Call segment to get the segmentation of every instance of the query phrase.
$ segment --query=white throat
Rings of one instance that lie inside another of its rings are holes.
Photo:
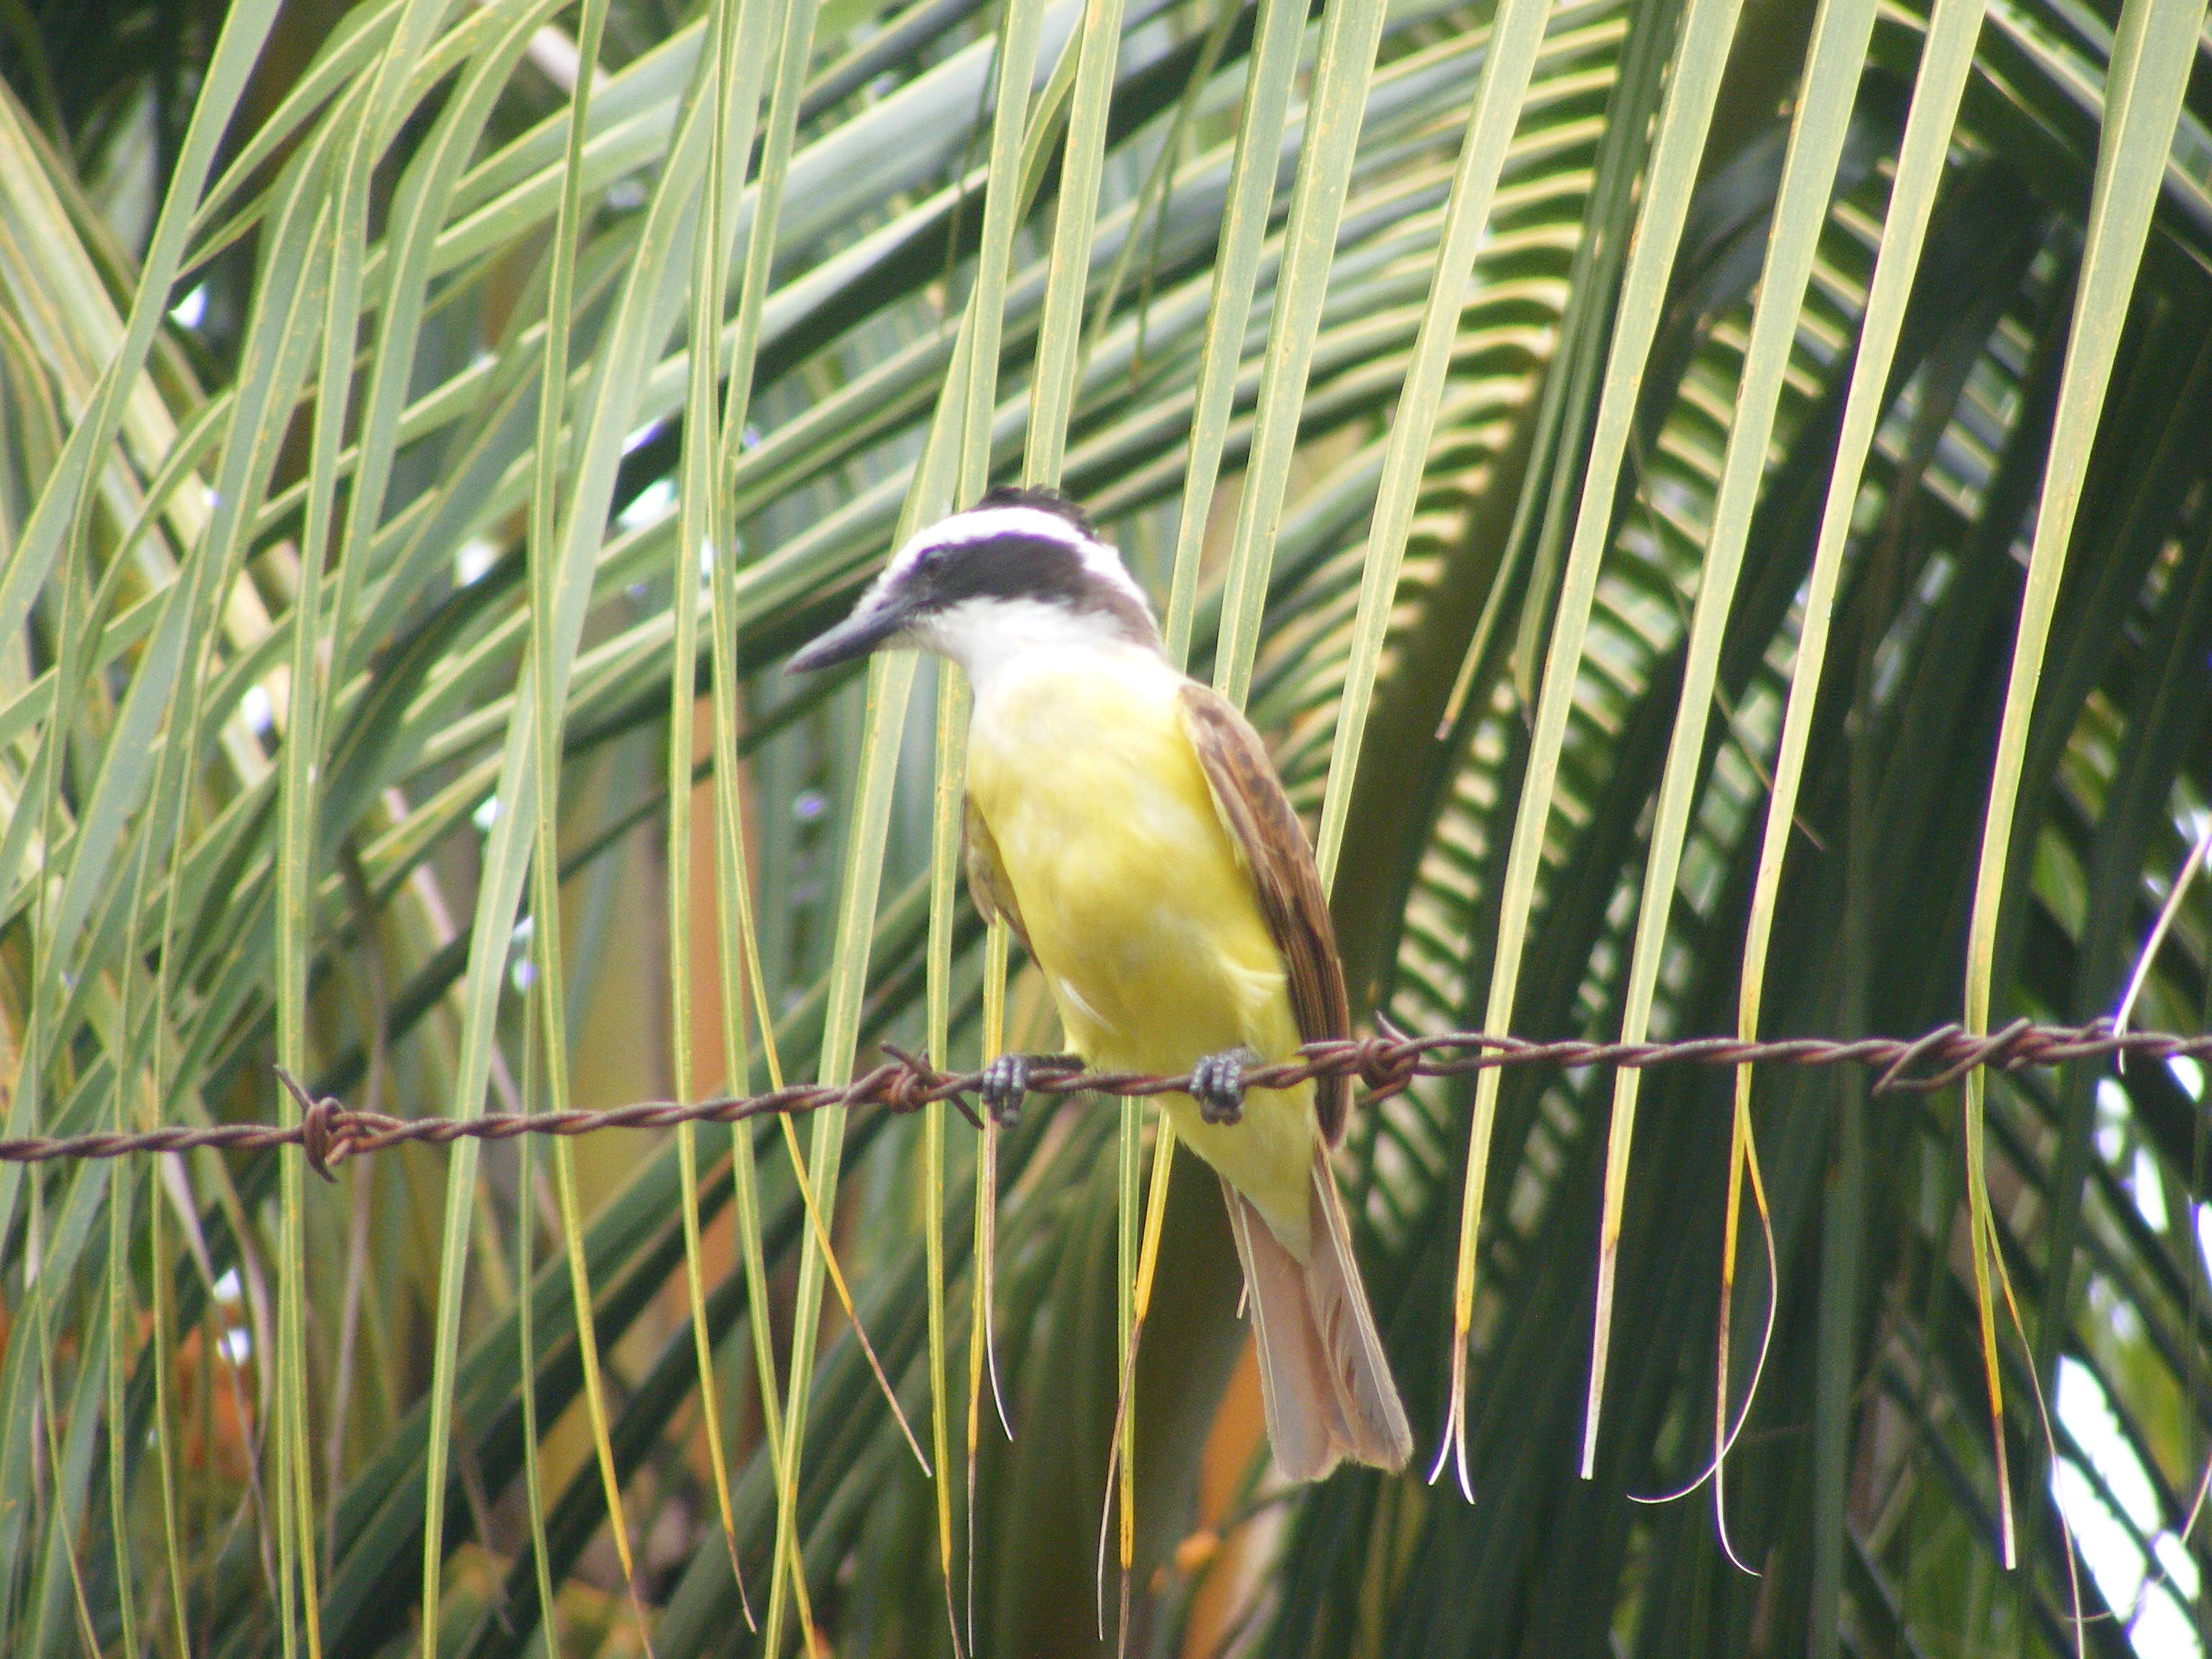
[[[1079,668],[1086,660],[1099,666],[1132,658],[1157,658],[1155,650],[1134,641],[1108,616],[1034,599],[973,599],[929,618],[917,642],[960,665],[981,702],[1011,682],[1041,669]]]

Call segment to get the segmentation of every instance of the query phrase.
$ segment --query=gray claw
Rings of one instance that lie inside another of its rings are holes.
[[[980,1101],[991,1119],[1000,1127],[1010,1127],[1018,1122],[1028,1089],[1030,1062],[1028,1055],[1009,1053],[1000,1055],[985,1066]]]
[[[1203,1121],[1209,1124],[1233,1125],[1243,1118],[1246,1069],[1259,1060],[1256,1054],[1247,1047],[1203,1057],[1193,1066],[1190,1094],[1198,1103]]]
[[[1034,1073],[1080,1072],[1084,1061],[1074,1054],[1029,1054],[1009,1053],[1000,1055],[985,1066],[980,1094],[981,1103],[994,1122],[1002,1127],[1012,1127],[1018,1120]]]

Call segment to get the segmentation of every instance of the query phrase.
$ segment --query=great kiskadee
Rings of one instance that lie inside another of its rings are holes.
[[[1194,1094],[1161,1097],[1180,1134],[1221,1176],[1249,1294],[1269,1432],[1278,1467],[1292,1480],[1319,1479],[1344,1458],[1396,1470],[1410,1455],[1411,1436],[1364,1295],[1328,1153],[1345,1130],[1350,1085],[1342,1079],[1245,1092],[1243,1067],[1290,1056],[1301,1042],[1347,1036],[1349,1012],[1332,926],[1309,844],[1258,735],[1231,703],[1170,665],[1146,595],[1080,510],[1054,492],[1001,489],[909,539],[843,623],[800,651],[790,669],[817,669],[891,646],[927,649],[960,665],[974,690],[966,779],[966,869],[977,908],[1008,922],[1047,980],[1073,1047],[1095,1067],[1194,1077]],[[1019,1066],[993,1073],[1019,1097]]]

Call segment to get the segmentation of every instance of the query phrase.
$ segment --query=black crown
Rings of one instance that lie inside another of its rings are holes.
[[[1085,510],[1057,489],[1002,485],[989,489],[975,504],[976,509],[1010,507],[1031,508],[1049,513],[1070,524],[1089,538],[1097,539],[1096,529]]]

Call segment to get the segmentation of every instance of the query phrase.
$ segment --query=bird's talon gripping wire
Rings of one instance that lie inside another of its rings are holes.
[[[1250,1048],[1241,1048],[1200,1058],[1193,1067],[1190,1091],[1206,1124],[1234,1125],[1243,1118],[1246,1069],[1258,1063],[1260,1057]]]
[[[1011,1053],[1000,1055],[985,1067],[981,1091],[981,1103],[991,1119],[1001,1127],[1011,1127],[1018,1121],[1034,1074],[1039,1072],[1065,1072],[1082,1069],[1081,1057],[1071,1054],[1028,1054]]]
[[[1027,1090],[1028,1056],[1012,1053],[1000,1055],[985,1066],[981,1093],[981,1103],[989,1119],[1002,1127],[1010,1127],[1018,1121]]]

